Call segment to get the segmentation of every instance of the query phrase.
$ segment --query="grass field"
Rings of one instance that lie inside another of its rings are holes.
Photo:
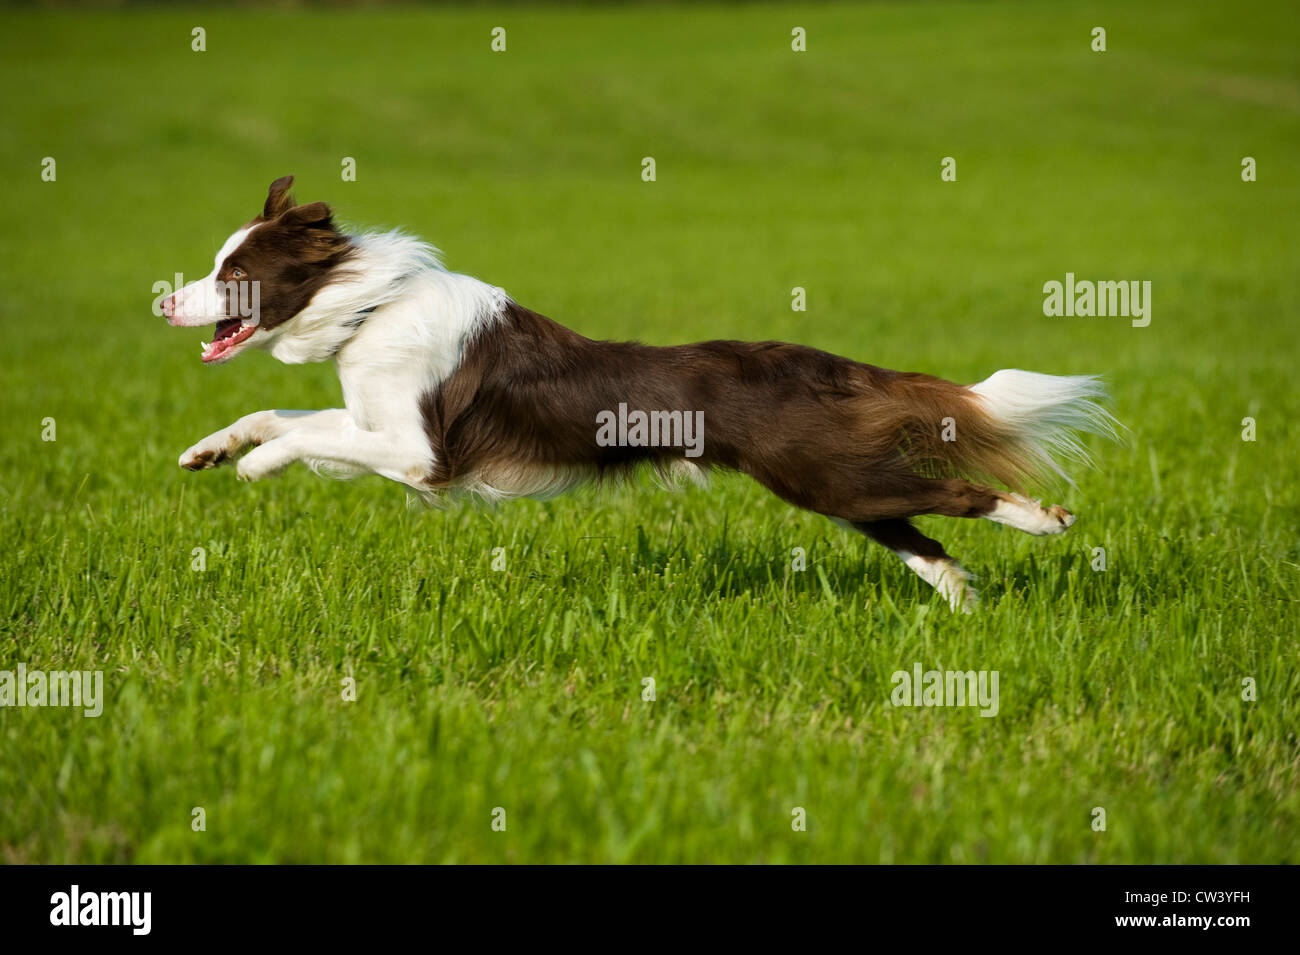
[[[102,669],[106,699],[99,719],[68,709],[0,708],[0,860],[8,862],[1300,862],[1300,670],[1297,659],[1300,402],[1294,382],[1300,315],[1300,13],[1293,4],[1101,4],[971,4],[224,12],[174,10],[0,13],[0,167],[5,175],[0,252],[0,669]],[[170,329],[150,312],[155,281],[205,274],[222,239],[259,210],[269,181],[292,171],[300,200],[328,199],[350,223],[407,227],[445,249],[450,266],[504,286],[516,299],[590,336],[667,343],[710,338],[789,339],[873,363],[973,382],[1004,366],[1107,376],[1128,443],[1092,446],[1101,466],[1055,498],[1081,516],[1066,536],[1039,540],[984,522],[922,520],[981,579],[982,610],[959,618],[890,554],[733,476],[675,494],[644,487],[487,508],[408,511],[401,488],[376,479],[328,483],[300,467],[273,481],[245,486],[229,470],[184,474],[175,458],[195,440],[254,409],[338,406],[332,366],[282,366],[263,353],[201,368],[197,333]],[[915,665],[1000,672],[1000,712],[891,706],[891,674]],[[1152,322],[1044,316],[1042,286],[1065,277],[1151,280]],[[791,52],[791,27],[807,28],[807,53]],[[488,49],[496,25],[507,27],[507,52]],[[1090,50],[1092,27],[1107,28],[1107,52]],[[357,181],[340,181],[342,157],[356,159]],[[191,51],[192,27],[205,27],[207,51]],[[793,287],[807,289],[807,312],[791,310]],[[41,181],[42,158],[57,160],[57,180]]]

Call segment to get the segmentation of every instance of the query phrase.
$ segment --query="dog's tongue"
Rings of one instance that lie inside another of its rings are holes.
[[[242,326],[240,319],[228,319],[217,324],[215,337],[211,343],[204,346],[201,356],[202,361],[209,362],[219,357],[236,344],[247,338],[254,330],[255,326]]]
[[[238,319],[228,319],[218,323],[216,330],[216,335],[213,341],[219,341],[231,337],[237,333],[240,323]]]

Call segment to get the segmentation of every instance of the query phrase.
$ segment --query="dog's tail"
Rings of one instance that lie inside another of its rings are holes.
[[[1062,479],[1072,484],[1067,468],[1077,465],[1091,466],[1091,457],[1078,436],[1091,432],[1117,441],[1122,426],[1102,405],[1107,393],[1096,376],[1055,376],[1015,369],[1003,369],[978,384],[964,387],[935,379],[924,380],[924,399],[918,391],[912,397],[931,409],[922,429],[910,427],[904,453],[918,470],[994,479],[1013,489],[1023,491]]]

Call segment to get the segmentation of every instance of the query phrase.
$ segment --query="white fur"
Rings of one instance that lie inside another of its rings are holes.
[[[496,467],[476,472],[461,479],[454,490],[472,495],[492,504],[514,498],[527,497],[542,500],[553,498],[589,481],[595,476],[590,468],[522,464]]]
[[[1016,369],[1005,369],[996,372],[983,382],[970,386],[968,390],[979,396],[987,413],[1018,436],[1023,450],[1035,464],[1070,481],[1064,464],[1091,464],[1090,456],[1071,431],[1080,431],[1118,438],[1119,423],[1097,402],[1105,397],[1104,387],[1095,376],[1055,376]]]
[[[948,601],[951,609],[955,612],[971,613],[978,604],[978,597],[970,581],[970,574],[953,560],[921,557],[904,550],[894,551],[915,573],[932,586]]]
[[[472,474],[459,481],[455,490],[467,493],[491,503],[522,497],[544,500],[560,495],[593,479],[596,473],[590,468],[583,466],[559,466],[515,464],[492,467]],[[664,489],[675,490],[689,484],[702,487],[708,486],[708,472],[694,463],[680,458],[658,463],[653,468],[653,475]]]
[[[1040,503],[1016,494],[1002,494],[992,511],[982,516],[987,519],[1035,535],[1061,534],[1075,522],[1075,516],[1058,506],[1044,508]]]

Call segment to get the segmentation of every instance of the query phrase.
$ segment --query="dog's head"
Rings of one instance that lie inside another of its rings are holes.
[[[203,346],[202,359],[205,363],[223,363],[250,345],[269,347],[278,337],[291,332],[292,319],[302,312],[353,250],[347,237],[334,226],[330,207],[321,201],[297,206],[288,191],[294,177],[288,175],[272,182],[261,214],[227,239],[216,256],[212,273],[187,285],[161,301],[161,311],[172,326],[216,326],[213,342]]]

